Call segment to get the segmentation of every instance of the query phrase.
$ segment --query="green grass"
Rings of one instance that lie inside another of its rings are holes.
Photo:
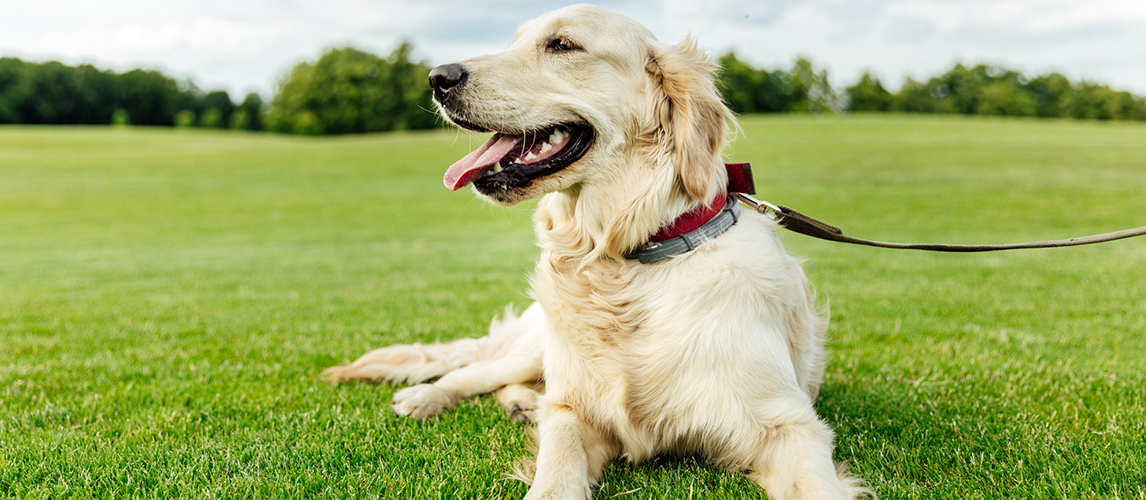
[[[444,132],[313,139],[222,133],[136,129],[1,127],[0,132],[0,496],[33,498],[148,497],[521,498],[527,488],[503,477],[527,450],[527,431],[509,422],[491,397],[476,398],[428,422],[397,418],[387,409],[394,387],[365,384],[328,385],[318,373],[380,345],[478,336],[507,302],[526,305],[526,275],[537,255],[529,219],[530,207],[494,208],[440,186],[443,169],[482,139]],[[846,246],[786,235],[833,313],[830,362],[817,410],[838,432],[836,456],[886,498],[1144,498],[1146,487],[1146,238],[1080,248],[973,255],[928,254]],[[806,117],[746,118],[732,158],[753,161],[761,197],[840,225],[852,235],[884,240],[986,243],[1060,238],[1146,225],[1146,127],[1141,124],[936,117],[857,117],[824,119]],[[765,494],[741,477],[686,458],[641,464],[615,463],[607,469],[597,498],[642,498],[763,498]]]

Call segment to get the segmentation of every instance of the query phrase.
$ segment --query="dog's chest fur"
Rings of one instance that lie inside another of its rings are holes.
[[[545,311],[551,336],[546,341],[544,366],[547,398],[575,409],[586,422],[592,422],[602,432],[624,445],[631,457],[655,454],[654,433],[646,423],[658,419],[645,410],[651,406],[647,396],[650,388],[638,382],[642,380],[664,380],[664,377],[651,377],[643,373],[651,365],[659,364],[641,339],[648,338],[647,326],[650,316],[656,313],[642,299],[647,291],[634,289],[633,278],[642,271],[639,264],[606,258],[588,260],[585,242],[569,225],[574,220],[546,212],[543,207],[538,213],[540,235],[545,248],[533,277],[533,295]],[[672,352],[661,352],[665,356],[672,356]]]
[[[636,340],[647,336],[643,329],[648,311],[632,300],[631,282],[621,263],[595,264],[581,269],[579,260],[547,255],[543,255],[534,279],[534,296],[546,311],[552,335],[546,342],[544,369],[548,380],[547,397],[572,408],[601,432],[623,445],[629,455],[635,457],[651,456],[658,451],[652,425],[659,417],[648,410],[654,407],[649,396],[663,391],[640,382],[666,379],[645,374],[649,366],[658,364],[654,353],[646,352]],[[579,381],[575,385],[563,381]]]
[[[768,396],[754,393],[761,387],[798,387],[813,396],[823,367],[819,354],[824,324],[815,314],[800,266],[781,250],[773,226],[751,213],[720,239],[672,262],[653,266],[606,258],[588,261],[579,239],[560,231],[567,220],[539,210],[539,233],[545,248],[533,279],[533,295],[546,312],[550,333],[545,342],[544,372],[547,383],[547,399],[573,409],[605,435],[615,440],[632,459],[668,452],[703,452],[718,461],[733,465],[746,458],[728,438],[729,429],[753,428],[753,414],[744,412],[745,401]],[[772,250],[744,260],[733,248],[759,248]]]

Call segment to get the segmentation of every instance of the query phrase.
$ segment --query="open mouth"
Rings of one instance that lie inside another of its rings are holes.
[[[445,186],[454,191],[472,183],[482,190],[527,187],[533,180],[559,171],[578,161],[588,150],[594,141],[595,134],[592,128],[582,124],[560,124],[524,134],[497,133],[484,144],[449,167],[444,177]]]

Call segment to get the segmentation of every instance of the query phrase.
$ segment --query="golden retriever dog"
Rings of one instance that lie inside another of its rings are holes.
[[[601,8],[579,4],[553,12],[521,26],[507,51],[434,68],[429,78],[442,116],[465,130],[495,133],[490,140],[446,170],[445,185],[455,190],[468,185],[482,198],[502,206],[541,196],[534,219],[542,254],[531,283],[534,303],[517,318],[508,311],[486,337],[432,345],[392,346],[369,352],[353,363],[328,370],[331,381],[362,379],[419,383],[396,392],[391,409],[401,415],[428,418],[471,396],[492,391],[517,420],[537,422],[538,449],[527,499],[588,499],[604,467],[617,456],[637,461],[663,454],[701,456],[722,467],[745,472],[774,499],[847,499],[870,494],[832,462],[833,433],[813,409],[824,368],[825,315],[819,311],[799,262],[784,252],[774,220],[749,210],[719,235],[699,240],[689,251],[649,265],[630,257],[672,222],[723,200],[729,180],[721,154],[734,119],[714,87],[712,61],[688,39],[676,45],[663,44],[638,22]]]

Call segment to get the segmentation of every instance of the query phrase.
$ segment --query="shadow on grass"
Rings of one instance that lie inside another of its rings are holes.
[[[853,472],[884,498],[996,498],[1102,497],[1142,492],[1143,464],[1135,459],[1140,453],[1141,424],[1089,428],[1095,419],[1080,408],[1062,412],[1047,408],[1044,401],[997,386],[998,393],[985,392],[984,387],[946,381],[874,380],[864,387],[857,378],[849,383],[824,383],[816,411],[836,432],[835,460],[847,463]],[[985,381],[999,377],[983,374]],[[1027,387],[1027,391],[1038,392],[1038,388]],[[1089,409],[1100,416],[1103,410]]]

